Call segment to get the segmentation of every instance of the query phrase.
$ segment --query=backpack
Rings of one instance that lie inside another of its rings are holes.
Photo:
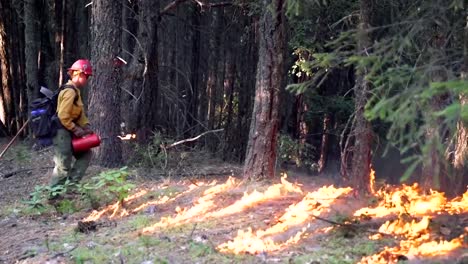
[[[61,124],[57,116],[57,106],[59,93],[63,90],[69,88],[75,89],[72,85],[66,84],[60,87],[57,91],[53,92],[45,87],[41,87],[40,92],[45,95],[45,97],[36,99],[32,101],[31,105],[30,119],[33,136],[37,140],[37,144],[41,147],[46,147],[52,145],[52,138],[56,135],[57,131],[61,126]],[[75,98],[75,103],[78,99],[78,92]]]

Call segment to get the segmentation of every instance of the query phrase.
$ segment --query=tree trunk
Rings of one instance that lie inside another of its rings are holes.
[[[40,36],[39,17],[38,12],[39,8],[39,4],[37,0],[24,0],[24,13],[28,15],[24,16],[25,29],[24,34],[25,42],[28,48],[25,50],[26,70],[26,81],[27,89],[26,91],[28,102],[32,102],[32,100],[38,96],[38,88],[39,84],[38,79],[38,64],[40,43]],[[29,106],[28,111],[29,113]]]
[[[283,82],[284,70],[284,57],[286,49],[285,30],[284,0],[263,0],[263,7],[264,12],[260,28],[259,57],[257,68],[257,73],[255,101],[250,130],[244,169],[244,178],[249,179],[254,179],[271,178],[275,176],[275,166],[277,151],[277,139],[279,124],[279,97]]]
[[[191,36],[191,48],[192,58],[190,66],[191,78],[190,76],[191,92],[187,94],[186,103],[188,109],[186,114],[187,126],[185,130],[189,131],[193,129],[198,126],[197,122],[199,118],[198,112],[199,104],[199,89],[201,81],[200,78],[201,74],[199,73],[200,69],[200,65],[201,41],[201,34],[200,30],[194,30]],[[200,13],[195,9],[192,13],[191,20],[194,28],[199,28],[201,23],[201,17]],[[185,136],[191,136],[188,132]]]
[[[28,117],[28,101],[26,95],[25,73],[24,70],[25,66],[24,61],[25,47],[24,42],[25,38],[25,34],[23,26],[25,23],[20,22],[20,17],[24,17],[23,12],[23,4],[11,5],[11,1],[0,0],[0,86],[0,120],[2,120],[4,133],[13,134],[25,123]],[[22,136],[27,134],[27,130],[23,130]]]
[[[121,84],[121,69],[119,63],[115,60],[121,51],[121,29],[122,19],[121,17],[122,7],[113,1],[107,0],[98,0],[93,2],[92,13],[92,34],[93,44],[91,48],[91,54],[93,62],[94,74],[91,84],[90,97],[90,119],[96,131],[103,139],[100,147],[96,149],[96,162],[103,166],[111,167],[121,165],[122,159],[121,144],[116,136],[120,129],[120,101],[121,93],[119,85]]]
[[[14,115],[13,108],[13,100],[11,92],[11,84],[10,65],[10,61],[8,52],[9,42],[7,36],[9,35],[7,31],[9,21],[11,21],[12,11],[10,7],[10,1],[1,0],[0,3],[0,86],[0,132],[6,135],[13,132],[7,127],[13,120]]]
[[[221,58],[220,60],[221,52],[221,48],[222,20],[222,9],[212,9],[210,30],[211,32],[209,39],[208,75],[206,90],[208,104],[207,121],[207,128],[211,130],[215,129],[217,109],[219,103],[218,100],[219,94],[222,90],[218,90],[219,77]],[[214,137],[206,137],[207,148],[214,152],[216,148],[216,142]]]
[[[457,133],[455,150],[453,163],[454,169],[454,177],[452,177],[452,181],[451,186],[453,186],[454,192],[455,195],[459,195],[466,191],[468,184],[468,130],[466,122],[460,120],[457,124]],[[464,59],[463,68],[461,74],[461,79],[468,80],[468,15],[466,19],[466,24],[464,30]],[[468,103],[468,94],[460,94],[459,100],[461,105],[465,107]]]
[[[446,172],[448,162],[443,156],[438,145],[445,141],[440,124],[440,118],[431,116],[429,117],[425,135],[426,144],[428,148],[422,165],[421,186],[424,190],[429,191],[430,189],[447,190],[448,184],[448,176]],[[430,40],[429,59],[436,64],[431,66],[430,76],[428,76],[432,82],[443,82],[448,80],[448,74],[443,62],[446,60],[446,52],[444,47],[445,45],[447,32],[444,32],[443,28],[447,28],[449,25],[438,25],[433,27],[432,37]],[[431,98],[429,104],[430,110],[430,114],[432,114],[443,109],[445,102],[444,95],[436,95]]]
[[[254,100],[255,88],[255,81],[257,70],[258,59],[259,25],[259,18],[257,17],[246,18],[245,24],[247,25],[246,36],[247,41],[243,42],[240,48],[240,56],[238,56],[236,63],[238,65],[242,65],[242,67],[238,67],[239,82],[238,105],[236,110],[238,114],[236,123],[236,127],[234,132],[236,136],[235,140],[230,142],[234,147],[233,151],[239,162],[243,162],[245,158],[247,146],[246,142],[249,140],[249,131]]]
[[[331,130],[332,123],[332,114],[330,113],[326,113],[323,119],[323,131],[321,144],[320,149],[320,156],[318,164],[318,171],[319,173],[323,173],[327,165],[328,156],[330,145],[329,134]]]
[[[24,38],[25,32],[25,27],[23,22],[24,13],[21,5],[17,5],[11,10],[16,10],[12,14],[9,33],[11,31],[8,50],[10,62],[10,65],[16,65],[10,68],[11,80],[11,88],[14,105],[14,113],[13,118],[15,119],[14,124],[16,131],[19,130],[28,119],[28,115],[24,115],[29,111],[28,103],[27,86],[25,58],[26,43]],[[24,130],[22,135],[26,135],[28,131]]]
[[[355,138],[352,163],[351,184],[354,189],[359,192],[368,193],[370,192],[370,177],[372,131],[369,123],[364,116],[364,108],[367,102],[370,88],[370,84],[365,78],[367,71],[365,68],[356,72],[357,78],[354,90],[355,98],[355,128],[353,132],[354,140]],[[358,45],[359,53],[365,56],[369,51],[367,50],[371,43],[369,32],[370,24],[370,18],[372,10],[372,0],[360,0],[360,22],[358,32]]]
[[[159,9],[159,5],[153,1],[149,0],[140,1],[139,33],[138,35],[143,47],[143,53],[140,55],[144,58],[146,65],[145,64],[146,69],[143,70],[143,77],[141,85],[141,96],[136,103],[137,105],[134,118],[137,120],[137,138],[141,144],[149,141],[157,124],[158,79],[158,28],[157,13],[153,11],[153,8]]]
[[[223,159],[232,161],[235,157],[234,145],[229,142],[235,142],[235,138],[238,136],[236,133],[233,121],[234,115],[234,97],[236,86],[235,87],[236,75],[236,50],[235,41],[237,33],[237,28],[233,29],[227,33],[225,45],[225,62],[224,69],[225,73],[224,78],[224,94],[226,98],[225,102],[226,104],[226,112],[224,113],[225,117],[219,125],[221,128],[224,123],[224,142],[227,142],[223,146]]]

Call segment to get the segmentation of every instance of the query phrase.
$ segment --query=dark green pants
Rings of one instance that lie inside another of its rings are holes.
[[[55,165],[50,182],[51,187],[64,184],[67,178],[71,181],[76,183],[80,181],[83,177],[89,165],[91,159],[92,153],[91,151],[84,152],[80,153],[73,153],[72,144],[71,142],[72,138],[72,133],[65,129],[58,129],[57,134],[53,139],[53,141],[55,152],[54,159]],[[72,163],[73,156],[75,160],[73,164]]]

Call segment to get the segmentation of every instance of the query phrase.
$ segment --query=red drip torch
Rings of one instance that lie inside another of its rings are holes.
[[[74,138],[72,139],[72,143],[73,151],[76,153],[85,152],[91,149],[100,145],[101,141],[100,137],[97,134],[93,133],[80,138]]]

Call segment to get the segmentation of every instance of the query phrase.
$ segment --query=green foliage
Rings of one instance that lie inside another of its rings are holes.
[[[84,194],[89,194],[89,191],[94,191],[99,190],[100,194],[108,195],[112,196],[118,199],[119,202],[122,202],[127,196],[128,198],[129,191],[135,187],[135,185],[127,182],[126,179],[128,175],[127,166],[117,170],[111,170],[102,172],[98,175],[91,178],[91,181],[84,184],[79,187],[82,189]]]
[[[139,241],[145,248],[156,247],[154,246],[159,246],[162,242],[161,240],[152,236],[146,235],[142,235],[140,236],[139,237]]]
[[[74,202],[68,199],[65,199],[60,201],[56,207],[57,212],[63,214],[71,214],[77,212],[78,210]]]
[[[37,185],[34,187],[34,191],[31,193],[30,194],[30,199],[28,200],[23,201],[23,203],[28,205],[31,209],[43,208],[45,207],[44,204],[45,191],[47,186],[41,186]]]
[[[214,249],[210,246],[206,244],[192,241],[189,246],[190,254],[193,256],[191,257],[197,258],[205,256],[209,254],[213,254],[214,253]]]
[[[110,255],[108,251],[101,247],[97,247],[92,249],[84,247],[79,247],[70,253],[72,255],[75,262],[75,263],[79,264],[90,263],[109,263],[111,259],[112,255]]]
[[[53,187],[46,185],[37,185],[34,187],[34,191],[30,193],[30,200],[24,200],[23,203],[27,205],[29,210],[36,211],[40,213],[44,212],[47,209],[46,202],[49,199],[54,199],[66,193],[70,188],[75,185],[68,180],[67,179],[63,185],[58,185]],[[61,209],[68,211],[70,210],[65,208],[70,206],[64,204]]]
[[[456,125],[458,121],[468,122],[468,106],[459,103],[459,96],[467,94],[467,81],[460,78],[463,61],[464,29],[466,22],[466,15],[460,0],[430,2],[419,0],[415,2],[397,2],[377,1],[371,11],[371,28],[366,32],[373,40],[363,53],[357,50],[357,44],[363,37],[357,29],[357,19],[345,20],[321,9],[319,5],[311,6],[307,10],[309,15],[321,10],[315,17],[328,23],[316,23],[315,27],[307,28],[308,21],[296,12],[299,4],[294,1],[291,4],[291,13],[298,18],[290,23],[295,26],[291,43],[298,58],[290,72],[304,82],[291,85],[287,89],[297,94],[305,93],[310,94],[322,85],[329,76],[330,70],[342,67],[353,67],[358,74],[363,74],[372,88],[365,111],[366,118],[371,121],[378,121],[386,128],[382,130],[391,144],[399,148],[403,155],[410,158],[405,161],[409,169],[401,180],[407,180],[413,174],[414,170],[436,150],[442,159],[456,132]],[[342,30],[323,32],[318,26],[329,25],[329,29],[342,25]],[[349,5],[346,9],[347,14],[353,9]],[[434,131],[430,137],[427,131]],[[338,4],[344,5],[339,1],[334,1]],[[315,38],[307,39],[308,35]],[[322,41],[315,37],[320,36]],[[357,6],[350,4],[358,10]]]
[[[315,148],[311,144],[305,143],[303,144],[287,135],[281,134],[278,141],[278,164],[292,163],[299,167],[309,167],[313,166],[311,154]]]
[[[136,166],[147,167],[166,169],[168,160],[167,154],[164,148],[165,144],[171,144],[172,140],[163,136],[160,132],[154,132],[150,142],[147,144],[141,145],[135,144],[135,152],[133,156],[129,162],[138,165]]]

